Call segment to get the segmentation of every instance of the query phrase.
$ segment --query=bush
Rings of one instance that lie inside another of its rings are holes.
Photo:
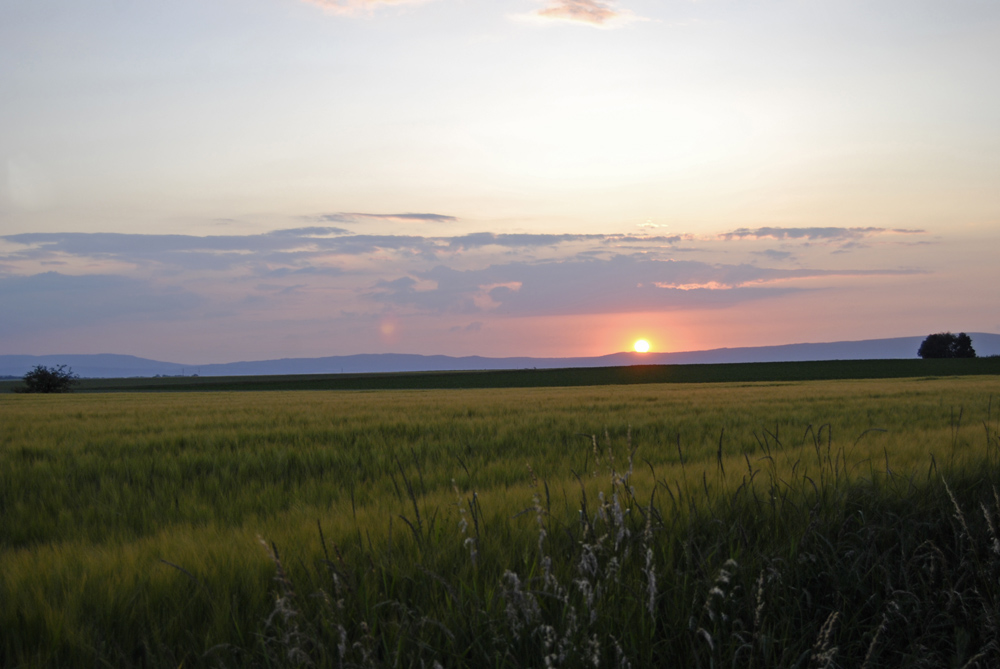
[[[25,386],[14,391],[25,393],[55,393],[70,392],[77,381],[78,375],[74,374],[66,365],[50,368],[37,364],[33,369],[24,375],[23,379]]]
[[[964,333],[954,334],[948,332],[929,335],[922,343],[917,354],[922,358],[973,358],[977,357],[970,337]]]

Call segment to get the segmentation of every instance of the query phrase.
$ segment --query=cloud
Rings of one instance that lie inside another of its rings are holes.
[[[768,249],[761,251],[753,251],[751,254],[763,256],[776,261],[781,261],[789,259],[793,257],[793,253],[786,251],[782,251],[774,249]]]
[[[420,221],[443,222],[454,222],[458,220],[456,217],[445,215],[429,213],[413,213],[391,214],[350,213],[347,216],[367,218],[395,220],[398,221]]]
[[[489,263],[506,262],[510,255],[517,253],[530,287],[538,267],[546,267],[561,281],[587,281],[589,277],[561,279],[569,267],[588,267],[598,272],[611,257],[642,257],[651,275],[633,276],[640,265],[619,266],[631,282],[679,286],[742,286],[755,279],[742,276],[751,270],[721,272],[723,267],[753,267],[754,272],[762,271],[756,265],[718,266],[689,261],[662,262],[689,248],[681,244],[692,239],[689,235],[658,236],[591,234],[473,233],[451,236],[391,235],[356,235],[339,227],[319,226],[278,230],[252,235],[153,235],[106,233],[30,233],[0,236],[0,240],[10,244],[0,258],[11,269],[14,263],[35,263],[35,267],[67,261],[109,267],[114,263],[133,265],[137,271],[151,271],[166,274],[188,271],[232,273],[275,279],[308,276],[334,278],[351,274],[410,276],[437,279],[420,274],[435,265],[479,263],[481,268]],[[427,308],[475,312],[487,304],[513,304],[513,300],[492,298],[492,289],[483,293],[478,286],[509,284],[522,278],[494,270],[478,269],[485,274],[472,289],[464,284],[447,294],[447,285],[430,296],[424,286],[413,288]],[[868,235],[892,233],[881,228],[760,228],[738,230],[715,237],[717,245],[736,239],[831,240],[848,249]],[[373,289],[387,301],[408,301],[406,288],[377,285]],[[749,253],[773,262],[787,261],[793,257],[787,250],[768,249]],[[114,273],[129,272],[118,265]],[[672,275],[686,267],[684,276]],[[619,285],[611,276],[609,285]],[[426,300],[440,300],[433,306]],[[490,267],[516,266],[499,264]]]
[[[538,0],[545,4],[542,8],[516,18],[538,21],[563,21],[603,28],[617,27],[638,19],[632,11],[617,7],[618,0]],[[302,0],[307,3],[318,6],[328,13],[340,16],[370,16],[380,8],[397,7],[427,3],[434,0]]]
[[[159,281],[194,286],[214,303],[224,304],[241,294],[260,299],[253,286],[270,285],[274,291],[307,291],[358,309],[389,306],[419,313],[521,315],[593,314],[720,307],[824,287],[829,283],[801,281],[841,276],[873,276],[917,273],[912,270],[859,269],[835,270],[780,266],[794,257],[787,250],[766,249],[747,251],[745,263],[713,264],[689,255],[681,260],[677,244],[693,239],[687,235],[657,236],[591,234],[473,233],[451,236],[349,234],[341,227],[316,226],[279,230],[259,234],[199,236],[90,233],[28,233],[0,237],[7,244],[0,260],[24,273],[29,266],[42,273],[41,263],[68,261],[74,268],[89,267],[94,276],[72,278],[82,289],[93,284],[91,295],[78,303],[96,305],[87,312],[100,313],[105,299],[134,279],[154,277]],[[848,246],[866,235],[882,234],[882,228],[764,228],[734,231],[704,242],[706,246],[727,244],[729,239],[832,239]],[[147,303],[169,306],[170,291],[152,294]],[[146,304],[145,298],[132,300],[125,294],[121,304]],[[122,283],[104,289],[99,281],[110,282],[109,274]],[[779,266],[759,267],[761,258]],[[49,297],[36,297],[33,304],[45,304]],[[62,277],[51,272],[35,276]],[[19,303],[23,312],[32,303]]]
[[[22,245],[33,246],[41,250],[56,251],[72,255],[92,257],[142,255],[158,253],[199,252],[240,252],[273,250],[296,247],[304,240],[312,240],[312,233],[301,233],[294,230],[284,230],[255,235],[222,235],[204,236],[182,235],[154,235],[115,233],[26,233],[3,236],[3,240]]]
[[[380,6],[398,6],[410,4],[421,4],[431,0],[303,0],[309,4],[317,5],[327,12],[332,14],[346,16],[355,16],[369,14]]]
[[[338,212],[334,213],[321,214],[307,218],[321,222],[354,222],[365,219],[388,220],[399,222],[410,222],[417,221],[442,223],[443,222],[455,222],[460,220],[455,216],[431,213],[408,213],[380,214],[357,212]]]
[[[545,21],[565,21],[603,28],[617,27],[626,23],[633,21],[637,18],[631,11],[618,8],[616,0],[543,0],[546,6],[519,18],[526,18]]]
[[[728,241],[745,239],[754,240],[766,239],[781,240],[799,239],[804,240],[851,241],[882,234],[924,234],[924,230],[889,229],[877,227],[810,227],[794,228],[772,227],[763,227],[755,229],[742,228],[719,235],[721,239]]]
[[[487,232],[479,232],[448,238],[446,240],[449,248],[457,250],[464,250],[489,246],[498,246],[512,248],[541,247],[549,247],[571,242],[606,239],[608,235],[568,234],[498,234]]]
[[[245,266],[282,265],[289,270],[303,270],[316,260],[334,255],[361,256],[385,251],[433,259],[449,254],[494,246],[511,250],[538,248],[553,248],[572,243],[590,243],[598,249],[629,244],[660,248],[682,241],[683,237],[588,234],[498,234],[486,232],[447,237],[432,237],[416,235],[354,235],[339,227],[303,227],[277,230],[255,235],[215,235],[211,236],[126,234],[120,233],[28,233],[0,236],[2,240],[22,247],[0,256],[0,260],[33,260],[39,262],[64,261],[67,256],[97,260],[113,260],[147,266],[151,264],[189,269],[222,271]],[[419,217],[423,220],[455,220],[438,214],[394,214],[385,216]],[[321,263],[323,271],[330,272],[329,261]]]
[[[298,292],[304,288],[308,288],[308,285],[304,284],[298,284],[286,286],[285,285],[265,284],[261,283],[254,286],[254,289],[258,291],[278,295],[288,295]]]
[[[0,239],[25,247],[8,253],[7,259],[35,260],[40,261],[64,258],[68,256],[98,260],[112,260],[145,265],[153,264],[203,270],[223,270],[269,262],[290,264],[292,269],[302,269],[301,264],[317,257],[333,253],[362,254],[385,248],[425,249],[429,244],[424,237],[348,235],[341,227],[308,227],[273,231],[254,235],[216,235],[212,236],[127,234],[119,233],[28,233],[4,236]]]
[[[536,263],[521,262],[490,266],[484,269],[459,271],[442,265],[413,275],[434,287],[419,289],[418,281],[410,277],[377,282],[366,296],[381,303],[439,313],[493,313],[509,315],[547,315],[619,313],[678,308],[718,307],[805,290],[788,285],[789,280],[839,276],[863,276],[917,273],[912,270],[826,270],[762,268],[754,265],[715,265],[697,261],[655,260],[637,256],[618,255],[608,259],[582,258]]]
[[[195,270],[225,270],[260,260],[260,254],[284,250],[288,251],[306,247],[323,238],[315,238],[312,231],[304,234],[291,231],[281,231],[289,234],[192,236],[186,235],[148,235],[113,233],[28,233],[5,236],[0,239],[27,247],[8,254],[9,259],[40,260],[64,259],[68,256],[96,260],[114,260],[147,266],[151,264],[173,266]]]
[[[594,234],[502,234],[482,232],[448,238],[444,238],[450,248],[463,250],[488,246],[498,246],[510,248],[552,247],[563,244],[577,242],[593,242],[603,245],[615,245],[635,243],[657,245],[672,245],[686,239],[680,235],[668,236],[649,236]]]
[[[870,263],[844,270],[790,264],[793,240],[837,239],[837,246],[868,235],[895,233],[879,229],[770,228],[748,231],[779,242],[743,242],[739,247],[719,236],[604,234],[553,234],[480,232],[451,235],[358,235],[332,222],[252,234],[162,235],[92,233],[31,233],[0,236],[0,315],[0,341],[30,341],[38,332],[76,337],[76,332],[128,333],[140,329],[183,334],[197,322],[243,334],[261,328],[283,333],[352,331],[366,346],[380,316],[391,313],[440,335],[469,343],[495,329],[497,319],[541,316],[590,315],[718,309],[770,300],[780,307],[782,296],[813,294],[806,291],[834,291],[847,282],[833,277],[869,277],[862,282],[874,291],[890,276],[917,274],[914,270],[884,269]],[[873,262],[890,267],[888,254],[880,254]],[[66,262],[56,270],[43,263]],[[680,252],[699,246],[698,255]],[[190,331],[206,332],[208,325]]]
[[[328,276],[335,277],[344,275],[344,270],[338,267],[324,267],[308,266],[297,269],[293,269],[285,267],[262,271],[260,275],[275,278],[282,278],[290,276]]]
[[[322,237],[346,234],[350,232],[346,229],[334,227],[305,227],[301,228],[275,230],[265,234],[273,236],[296,237]]]
[[[47,272],[29,276],[0,278],[0,311],[4,316],[0,321],[0,337],[14,336],[26,333],[56,330],[70,330],[82,325],[126,321],[167,320],[186,317],[205,303],[204,298],[180,289],[159,287],[149,282],[128,277],[109,275],[72,276],[54,272]]]

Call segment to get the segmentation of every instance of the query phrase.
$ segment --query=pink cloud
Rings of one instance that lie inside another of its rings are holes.
[[[546,6],[529,15],[533,19],[568,21],[599,27],[612,27],[632,20],[636,17],[629,11],[616,8],[616,0],[545,0]]]
[[[430,0],[304,0],[305,2],[319,6],[329,13],[340,15],[358,15],[370,12],[380,6],[396,6],[408,4],[420,4]]]

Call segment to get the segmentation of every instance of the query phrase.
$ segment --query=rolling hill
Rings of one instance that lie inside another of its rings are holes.
[[[623,366],[641,364],[698,364],[914,358],[923,336],[757,347],[726,348],[698,351],[642,354],[625,352],[593,357],[557,358],[512,357],[494,358],[477,356],[455,357],[439,355],[393,354],[363,354],[314,358],[293,358],[200,365],[193,365],[159,361],[127,355],[110,354],[20,355],[0,355],[0,376],[21,377],[35,365],[54,366],[65,364],[83,378],[112,378],[170,376],[241,376],[397,372],[574,368]],[[979,356],[1000,355],[1000,334],[969,333]]]

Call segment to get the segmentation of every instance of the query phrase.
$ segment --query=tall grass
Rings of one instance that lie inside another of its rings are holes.
[[[58,666],[102,663],[119,666],[642,666],[655,664],[686,666],[992,666],[996,663],[998,481],[996,378],[928,381],[579,389],[542,392],[212,395],[21,398],[3,404],[0,452],[4,464],[0,597],[0,665]]]
[[[478,531],[473,534],[464,513],[453,533],[421,534],[419,521],[406,523],[414,534],[392,548],[360,545],[329,548],[318,532],[325,555],[293,577],[273,544],[267,551],[275,566],[276,605],[254,652],[262,663],[284,666],[758,666],[762,667],[995,666],[1000,659],[1000,538],[996,530],[1000,517],[1000,469],[954,467],[901,477],[888,462],[867,462],[864,474],[852,477],[837,472],[840,464],[818,450],[817,469],[789,475],[774,465],[774,452],[749,460],[739,486],[712,490],[703,471],[702,489],[655,480],[644,502],[638,498],[630,470],[611,471],[594,497],[582,481],[572,514],[553,509],[545,482],[538,483],[522,518],[537,541],[513,540],[505,527],[483,532],[473,497],[463,499]]]

